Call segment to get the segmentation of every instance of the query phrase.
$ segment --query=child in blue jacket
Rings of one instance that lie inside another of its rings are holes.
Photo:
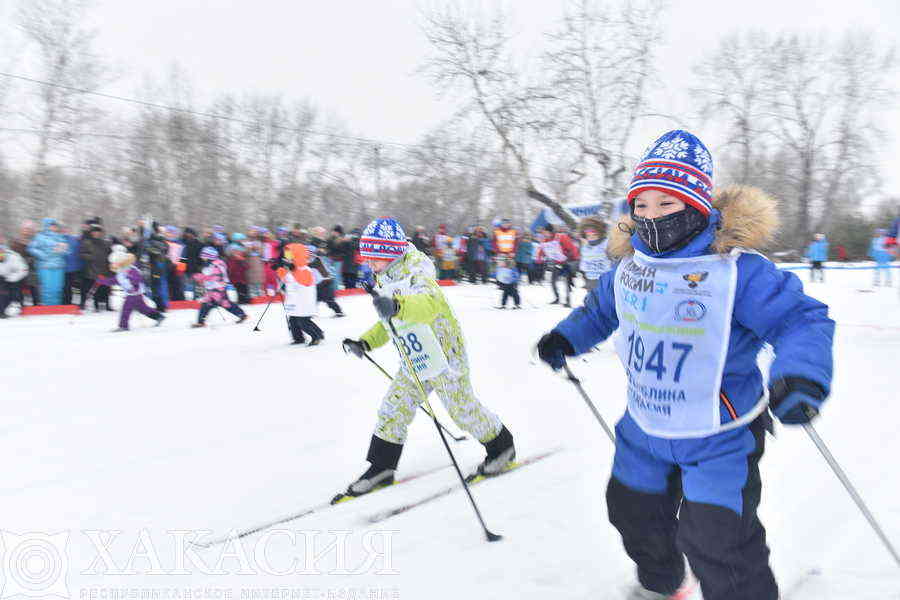
[[[512,299],[514,303],[513,309],[521,309],[520,300],[520,296],[518,290],[518,282],[520,278],[520,273],[516,266],[514,259],[506,257],[501,259],[498,265],[496,273],[496,279],[499,287],[502,291],[501,304],[496,308],[505,310],[508,299]]]
[[[815,282],[818,278],[818,281],[824,283],[824,262],[828,260],[829,247],[829,243],[826,237],[823,233],[816,233],[813,240],[807,248],[805,255],[811,264],[810,271],[810,282]]]
[[[803,424],[814,418],[829,392],[832,374],[832,340],[834,328],[827,306],[805,295],[801,281],[790,272],[781,271],[754,249],[764,247],[776,226],[775,202],[757,189],[734,187],[712,194],[712,159],[702,142],[689,132],[677,130],[665,134],[650,147],[636,168],[629,191],[630,215],[624,216],[610,237],[609,252],[619,265],[603,275],[584,303],[538,342],[539,357],[558,370],[568,356],[582,354],[617,331],[616,348],[625,369],[628,385],[628,409],[618,423],[614,465],[607,491],[609,519],[621,534],[626,552],[637,565],[638,582],[629,599],[686,598],[693,583],[685,571],[684,554],[707,600],[777,600],[778,589],[769,565],[764,529],[756,513],[761,494],[759,463],[771,420],[767,407],[785,424]],[[757,355],[767,342],[776,354],[766,383],[757,366]]]
[[[882,273],[884,273],[886,286],[891,287],[892,283],[891,270],[890,271],[892,256],[890,243],[886,229],[877,229],[870,245],[868,256],[876,262],[873,284],[876,286],[881,286]]]

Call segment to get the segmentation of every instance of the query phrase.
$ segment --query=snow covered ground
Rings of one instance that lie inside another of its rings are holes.
[[[341,298],[348,319],[318,318],[328,338],[319,348],[290,347],[280,306],[273,306],[259,333],[212,313],[206,330],[188,330],[195,311],[173,311],[160,329],[136,314],[129,334],[113,334],[114,314],[13,319],[0,323],[0,378],[2,382],[0,528],[4,529],[0,596],[62,594],[82,600],[128,598],[298,599],[303,598],[498,599],[619,598],[633,571],[606,516],[604,495],[613,448],[571,385],[533,362],[530,351],[539,336],[568,312],[548,305],[549,288],[523,285],[525,311],[494,311],[500,293],[491,287],[465,285],[446,290],[467,334],[476,390],[513,431],[521,458],[562,445],[562,453],[472,489],[490,528],[506,537],[499,543],[487,544],[461,491],[373,527],[365,517],[452,485],[456,476],[449,467],[414,481],[280,526],[276,532],[209,549],[179,548],[188,531],[207,530],[219,535],[326,501],[364,470],[366,449],[386,380],[374,367],[340,352],[340,339],[359,335],[375,318],[367,297]],[[827,272],[828,283],[807,285],[810,293],[830,304],[837,326],[834,394],[817,428],[896,544],[900,544],[900,476],[895,465],[900,454],[900,299],[895,288],[867,293],[870,271]],[[900,598],[900,572],[802,430],[779,428],[763,462],[764,492],[762,515],[768,530],[774,568],[785,597],[799,600]],[[572,365],[606,419],[613,423],[623,411],[624,376],[612,351],[607,346]],[[449,463],[430,421],[420,416],[413,425],[399,475]],[[467,441],[452,444],[466,471],[483,457],[479,443]],[[392,372],[398,362],[389,346],[373,354]]]

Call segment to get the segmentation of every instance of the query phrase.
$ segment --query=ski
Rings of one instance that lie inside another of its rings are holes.
[[[396,480],[392,484],[379,486],[366,494],[358,496],[351,496],[341,493],[332,499],[310,507],[264,522],[239,530],[232,530],[223,536],[206,540],[189,542],[194,546],[206,549],[215,546],[246,537],[327,509],[349,501],[368,496],[380,490],[389,488],[421,478],[452,466],[448,464],[412,473]]]
[[[821,570],[816,568],[811,568],[804,572],[786,591],[782,593],[782,597],[786,600],[790,600],[796,597],[797,594],[813,579],[822,574]]]
[[[371,515],[366,521],[371,524],[379,523],[397,515],[402,514],[416,508],[448,495],[460,489],[460,486],[453,485],[420,499],[407,504]],[[471,474],[466,477],[466,481],[470,486],[505,475],[520,468],[534,463],[560,452],[563,448],[556,448],[540,454],[534,455],[519,461],[514,462],[498,475],[486,476],[476,473]]]

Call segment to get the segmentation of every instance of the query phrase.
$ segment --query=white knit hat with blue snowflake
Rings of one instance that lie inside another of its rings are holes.
[[[365,258],[393,260],[402,256],[408,250],[408,244],[405,233],[397,221],[388,217],[382,217],[374,220],[364,229],[359,241],[359,247],[360,255]]]
[[[704,144],[695,135],[683,130],[672,130],[659,137],[646,151],[635,169],[627,196],[629,203],[644,190],[658,190],[676,197],[708,216],[712,208],[713,172],[713,164],[711,156]]]

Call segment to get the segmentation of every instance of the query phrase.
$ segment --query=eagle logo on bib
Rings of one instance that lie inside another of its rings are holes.
[[[690,288],[696,288],[700,282],[702,282],[706,279],[708,275],[708,271],[700,271],[702,272],[691,273],[683,275],[683,279],[689,282],[688,284]]]

